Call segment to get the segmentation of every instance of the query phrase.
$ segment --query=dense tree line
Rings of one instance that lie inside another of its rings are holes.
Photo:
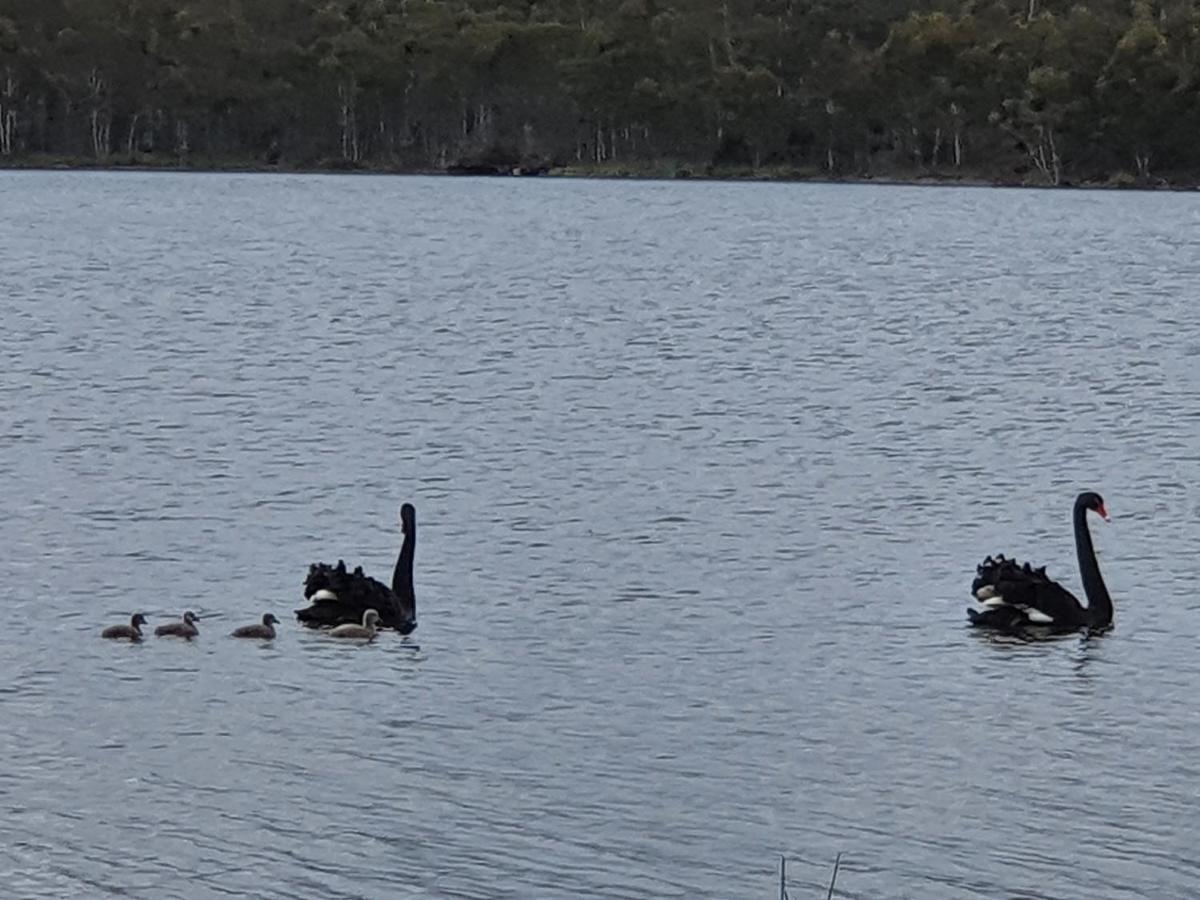
[[[931,172],[1045,180],[1190,178],[1200,174],[1200,7],[1191,0],[567,0],[0,0],[0,163],[52,158],[102,163],[259,164],[430,169],[462,165],[588,165],[614,168],[667,162],[695,168],[776,167],[843,175]]]

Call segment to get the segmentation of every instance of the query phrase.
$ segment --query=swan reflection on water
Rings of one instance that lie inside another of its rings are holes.
[[[1097,665],[1103,665],[1103,638],[1111,632],[1112,628],[1090,629],[1075,632],[1053,631],[1044,628],[1022,633],[1007,633],[981,629],[972,629],[973,636],[983,644],[1010,658],[1026,655],[1033,657],[1036,645],[1053,644],[1066,644],[1065,651],[1070,654],[1070,676],[1063,685],[1068,693],[1079,696],[1092,696],[1096,689]]]
[[[1086,650],[1090,644],[1112,632],[1112,627],[1075,629],[1068,630],[1034,626],[1027,626],[1019,629],[1006,630],[979,628],[970,629],[974,638],[989,645],[1000,647],[1009,646],[1013,647],[1039,644],[1077,641],[1081,650]]]

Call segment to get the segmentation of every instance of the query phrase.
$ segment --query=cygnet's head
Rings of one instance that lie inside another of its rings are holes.
[[[379,613],[373,609],[369,609],[364,612],[363,623],[364,627],[370,628],[378,623],[380,619]]]
[[[279,624],[279,620],[271,613],[266,613],[262,618],[262,624],[268,626]]]

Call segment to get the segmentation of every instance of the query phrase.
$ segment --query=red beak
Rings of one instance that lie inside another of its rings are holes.
[[[1102,502],[1097,509],[1098,514],[1101,516],[1104,521],[1109,522],[1111,521],[1105,505]]]

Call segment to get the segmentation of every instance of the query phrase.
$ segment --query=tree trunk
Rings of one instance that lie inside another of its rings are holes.
[[[1138,176],[1144,180],[1148,180],[1150,176],[1150,168],[1151,156],[1148,151],[1135,151],[1134,156],[1135,165]]]
[[[1047,179],[1054,186],[1061,184],[1061,162],[1054,139],[1052,127],[1041,124],[1033,125],[1033,134],[1023,133],[1009,124],[1001,123],[1000,128],[1014,140],[1023,152],[1027,154],[1031,162]]]
[[[127,156],[131,162],[135,156],[136,138],[136,133],[140,118],[140,113],[134,113],[130,121],[127,134],[126,149]]]
[[[105,99],[106,86],[101,72],[95,68],[89,73],[88,82],[91,105],[89,116],[90,131],[93,154],[99,160],[105,160],[110,152],[110,133],[111,127],[110,116]]]
[[[1039,140],[1037,145],[1030,150],[1030,156],[1035,165],[1050,182],[1054,186],[1058,186],[1061,182],[1061,160],[1058,154],[1053,135],[1053,129],[1039,126]]]
[[[1051,155],[1051,161],[1053,185],[1058,186],[1061,182],[1061,162],[1054,139],[1053,128],[1047,128],[1047,139]]]
[[[829,120],[828,127],[826,154],[826,165],[827,169],[831,174],[834,170],[835,166],[834,144],[835,134],[833,115],[837,112],[837,107],[833,99],[827,99],[825,105],[826,114]]]
[[[339,83],[338,90],[340,105],[340,112],[339,121],[341,136],[341,152],[343,160],[358,162],[360,158],[360,152],[356,116],[356,105],[357,85],[353,76],[348,76]]]
[[[16,112],[8,105],[0,102],[0,155],[12,156],[16,122]]]
[[[109,154],[109,147],[110,125],[103,110],[93,109],[89,115],[93,153],[97,159],[104,160]]]
[[[723,40],[725,52],[729,67],[734,68],[738,67],[738,63],[735,57],[730,20],[730,14],[728,2],[724,2],[721,6],[723,27]]]
[[[11,68],[6,67],[5,72],[4,90],[0,97],[0,155],[11,156],[13,151],[17,120],[16,103],[16,82],[13,76]]]
[[[189,130],[187,121],[180,119],[176,121],[175,134],[175,150],[180,167],[186,166],[190,149],[189,140]]]

